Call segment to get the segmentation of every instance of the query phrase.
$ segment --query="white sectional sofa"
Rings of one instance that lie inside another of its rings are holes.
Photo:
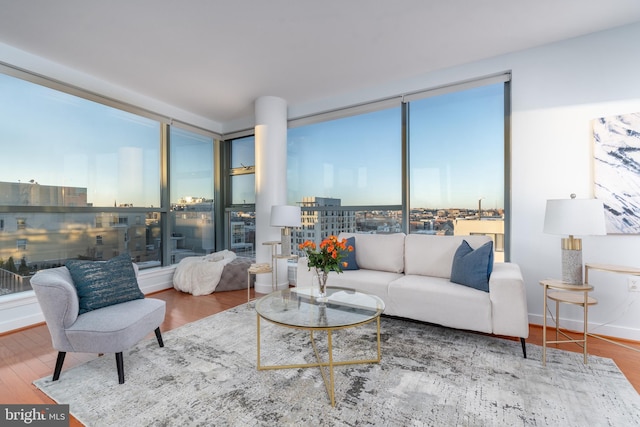
[[[442,236],[415,234],[359,234],[341,233],[339,239],[355,237],[355,258],[358,270],[346,270],[339,274],[334,272],[329,273],[328,286],[341,286],[355,289],[377,295],[385,302],[385,314],[418,320],[453,328],[520,338],[524,357],[526,358],[525,340],[529,333],[528,317],[525,286],[518,265],[511,263],[494,263],[490,274],[488,292],[459,284],[450,281],[454,254],[465,239],[474,250],[491,240],[486,236]],[[307,267],[307,258],[299,258],[297,272],[297,287],[312,286],[314,272]]]

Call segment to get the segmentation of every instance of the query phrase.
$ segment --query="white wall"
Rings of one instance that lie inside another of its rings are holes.
[[[312,103],[289,106],[289,117],[295,117],[487,75],[512,69],[512,209],[511,260],[521,266],[526,281],[530,322],[542,324],[542,290],[538,283],[541,279],[560,276],[560,237],[542,234],[545,201],[550,198],[563,198],[574,192],[580,197],[593,197],[591,120],[598,117],[640,111],[640,60],[637,43],[640,38],[640,23],[533,49],[386,84],[378,87]],[[625,276],[598,272],[593,274],[591,282],[597,287],[593,295],[600,303],[590,310],[590,329],[598,333],[640,340],[640,293],[628,293]],[[640,267],[640,235],[611,236],[583,238],[583,258],[585,262],[607,263]],[[564,324],[580,329],[580,311],[565,309],[562,316],[570,319]],[[41,63],[30,57],[28,62],[13,51],[13,57],[34,68],[24,67],[50,76]],[[105,85],[102,94],[117,98],[118,92]],[[0,60],[6,61],[8,48],[0,44]],[[151,108],[151,101],[138,98],[137,106]],[[59,80],[65,80],[60,67],[51,67]],[[163,107],[159,105],[154,110],[163,113]],[[4,310],[0,306],[0,325]],[[225,132],[234,130],[226,126]]]
[[[640,111],[640,60],[637,43],[640,38],[640,23],[512,55],[507,60],[513,72],[512,165],[513,171],[512,194],[513,199],[512,260],[520,265],[527,282],[529,312],[531,323],[542,323],[542,290],[538,283],[541,279],[560,276],[560,247],[559,236],[545,235],[542,230],[546,198],[567,198],[572,192],[581,197],[593,197],[593,173],[591,121],[599,117]],[[600,303],[590,310],[590,329],[596,333],[640,340],[640,293],[627,292],[627,276],[595,272],[589,278],[595,289],[593,295]],[[640,266],[640,235],[610,235],[583,238],[583,262]],[[581,312],[576,306],[564,311],[570,319],[581,319]],[[579,329],[581,322],[568,323]]]

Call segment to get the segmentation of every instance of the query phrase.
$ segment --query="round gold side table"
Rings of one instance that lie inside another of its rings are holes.
[[[542,360],[543,366],[546,365],[546,350],[547,344],[570,343],[575,343],[583,347],[584,363],[587,363],[588,308],[588,306],[597,304],[597,300],[587,295],[593,290],[593,286],[589,285],[575,284],[568,283],[558,280],[548,279],[540,281],[540,285],[543,286],[544,291],[543,318],[543,353]],[[559,329],[559,303],[564,303],[576,305],[583,307],[584,318],[583,321],[583,339],[573,339]],[[556,308],[555,313],[556,340],[547,341],[547,323],[548,299],[555,301]],[[566,339],[562,340],[559,339],[559,334],[563,335]],[[554,290],[549,293],[549,289]]]

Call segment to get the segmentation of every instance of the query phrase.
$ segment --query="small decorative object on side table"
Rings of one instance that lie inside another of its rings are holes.
[[[542,362],[544,367],[546,364],[546,350],[547,344],[570,343],[575,343],[582,346],[584,357],[584,363],[587,364],[587,346],[588,324],[588,306],[597,304],[597,300],[588,296],[588,292],[593,291],[593,286],[580,284],[573,284],[557,280],[548,279],[540,281],[540,285],[544,287],[543,320],[543,349]],[[584,316],[583,335],[583,339],[573,339],[563,332],[559,330],[559,303],[565,303],[578,305],[583,307]],[[547,341],[547,299],[554,300],[556,305],[555,316],[556,340],[551,341]],[[563,340],[558,340],[558,334],[562,335],[567,339]],[[549,289],[553,289],[553,292],[548,292]],[[582,291],[583,295],[578,294]]]

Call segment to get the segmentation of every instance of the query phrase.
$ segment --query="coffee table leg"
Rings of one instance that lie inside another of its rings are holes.
[[[260,370],[260,322],[260,315],[257,315],[257,369]]]
[[[330,329],[326,332],[328,332],[328,349],[330,377],[330,388],[329,393],[332,407],[335,407],[335,397],[334,374],[333,358],[332,339],[332,330]]]
[[[257,370],[285,369],[293,369],[317,367],[320,371],[324,384],[332,406],[335,407],[335,384],[334,367],[338,366],[356,364],[375,363],[379,363],[381,359],[381,348],[380,317],[378,316],[376,320],[377,324],[377,358],[353,360],[344,360],[334,361],[333,354],[333,348],[332,333],[333,329],[329,328],[325,329],[327,333],[327,342],[328,362],[323,362],[315,342],[315,334],[312,328],[309,329],[310,339],[317,362],[313,363],[286,365],[261,365],[260,346],[260,315],[257,313],[257,330],[256,334],[257,340]],[[329,379],[324,370],[326,366],[329,370]]]
[[[381,336],[380,331],[381,333],[380,320],[380,316],[378,316],[377,319],[377,353],[378,357],[377,358],[377,362],[380,362],[381,358]]]

